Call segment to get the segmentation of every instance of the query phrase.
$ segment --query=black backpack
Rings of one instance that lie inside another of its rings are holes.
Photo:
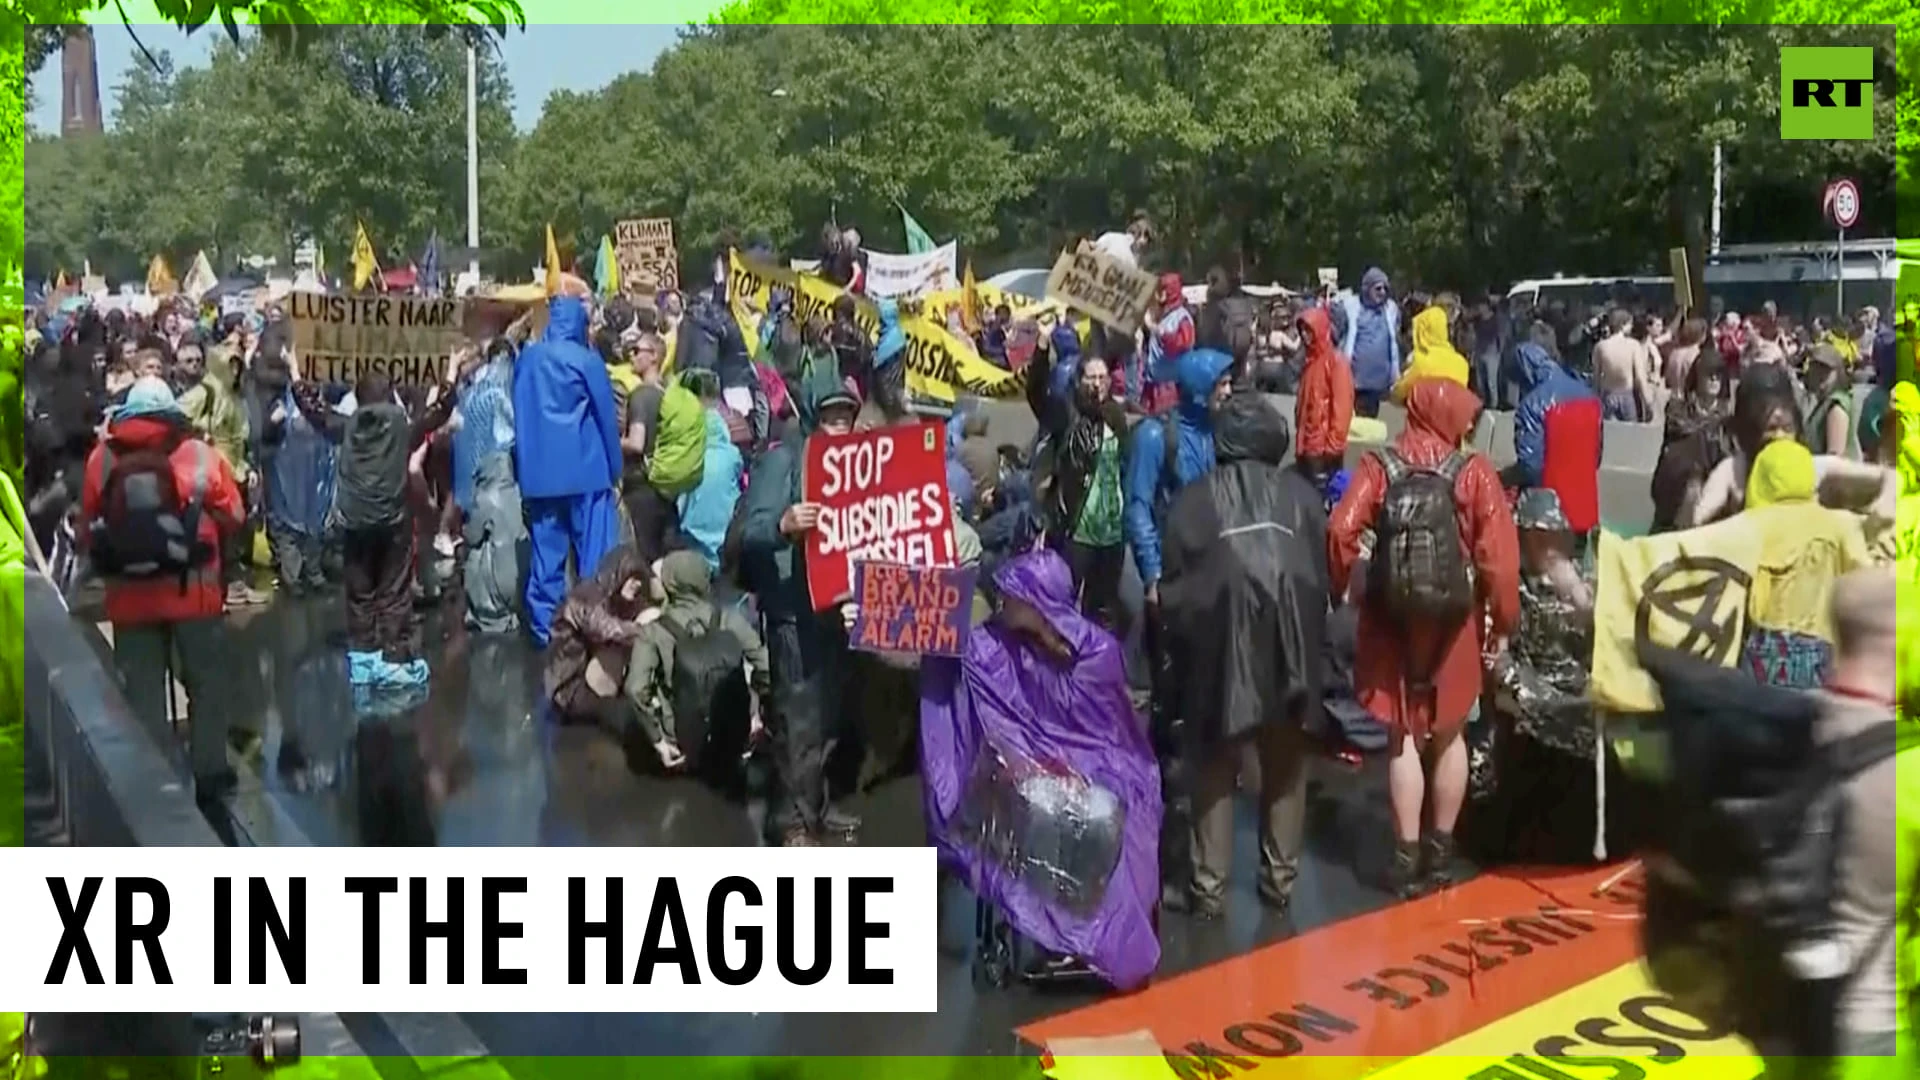
[[[1817,1056],[1832,1053],[1841,991],[1882,942],[1869,942],[1860,956],[1835,948],[1833,906],[1840,844],[1847,827],[1848,781],[1899,752],[1904,737],[1891,719],[1836,742],[1816,742],[1819,700],[1808,694],[1759,684],[1744,670],[1721,668],[1673,651],[1648,649],[1640,659],[1662,690],[1667,774],[1655,786],[1663,827],[1649,855],[1644,943],[1654,982],[1693,1015],[1795,1054]]]
[[[119,452],[111,441],[102,445],[103,482],[99,515],[90,526],[90,554],[94,566],[104,575],[123,580],[178,579],[183,593],[193,572],[211,561],[216,551],[199,536],[200,518],[212,467],[209,447],[195,445],[196,462],[190,491],[180,491],[170,453],[179,444]]]
[[[694,631],[667,617],[660,620],[674,640],[672,704],[676,728],[676,739],[685,756],[689,771],[699,770],[709,744],[730,733],[720,731],[721,725],[737,716],[744,725],[746,684],[745,650],[738,637],[726,629],[719,609],[710,607],[710,620],[705,631]]]
[[[1471,457],[1457,450],[1437,468],[1416,468],[1390,447],[1377,452],[1387,476],[1387,488],[1376,525],[1376,538],[1368,577],[1369,601],[1401,625],[1415,619],[1451,626],[1467,618],[1473,611],[1474,589],[1469,562],[1459,531],[1455,494],[1457,478]]]

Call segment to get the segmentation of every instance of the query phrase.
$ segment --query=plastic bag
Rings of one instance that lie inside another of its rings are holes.
[[[1114,793],[1077,775],[1024,762],[1010,762],[997,751],[982,755],[970,778],[957,827],[968,843],[1054,907],[1079,917],[1091,916],[1099,908],[1119,860],[1126,819],[1125,806]]]

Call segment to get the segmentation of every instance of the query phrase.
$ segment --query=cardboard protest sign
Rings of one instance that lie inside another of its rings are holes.
[[[1046,287],[1047,297],[1086,312],[1107,325],[1125,330],[1140,326],[1153,299],[1156,283],[1152,274],[1114,259],[1090,247],[1085,246],[1071,254],[1063,254],[1052,269]]]
[[[286,309],[293,328],[295,354],[305,379],[351,385],[368,373],[384,373],[395,385],[432,385],[447,381],[451,354],[465,342],[465,306],[462,301],[367,294],[330,295],[295,291],[286,297]]]
[[[855,563],[875,561],[918,567],[953,566],[957,560],[950,495],[946,480],[946,438],[944,422],[933,421],[837,436],[818,434],[807,440],[803,479],[804,501],[821,506],[819,521],[806,540],[808,586],[815,610],[824,610],[852,596]]]
[[[621,283],[627,289],[644,292],[678,288],[678,256],[674,241],[672,220],[667,218],[620,220],[615,227],[615,248]]]
[[[972,569],[909,566],[876,562],[854,563],[853,599],[859,610],[849,638],[850,647],[864,651],[960,657],[970,628],[976,571]]]

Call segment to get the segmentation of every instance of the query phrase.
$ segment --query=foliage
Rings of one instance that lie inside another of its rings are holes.
[[[901,205],[940,238],[959,238],[981,271],[1047,262],[1060,247],[1145,208],[1161,227],[1166,261],[1190,272],[1237,259],[1254,278],[1310,279],[1313,266],[1339,265],[1347,277],[1376,262],[1403,278],[1464,288],[1550,272],[1625,272],[1662,267],[1666,247],[1705,240],[1714,141],[1725,147],[1725,238],[1735,242],[1823,236],[1816,194],[1832,175],[1855,175],[1865,192],[1865,233],[1893,233],[1896,179],[1912,175],[1914,109],[1895,111],[1895,79],[1909,101],[1920,32],[1913,7],[1871,0],[1846,15],[1910,29],[1898,42],[1885,28],[1741,25],[1828,17],[1808,1],[1713,3],[1644,0],[1580,6],[1595,22],[1707,21],[1707,26],[1367,26],[1378,19],[1562,19],[1563,4],[1471,1],[1420,9],[1368,0],[1329,5],[1248,0],[1093,3],[923,2],[910,9],[858,0],[744,0],[641,71],[591,93],[557,93],[525,137],[483,114],[483,241],[495,271],[517,278],[538,255],[547,222],[582,253],[623,217],[672,216],[686,266],[698,269],[714,247],[760,234],[804,257],[828,218],[859,225],[872,246],[899,249]],[[388,253],[417,252],[432,229],[456,237],[464,200],[458,99],[368,103],[366,73],[345,62],[366,28],[334,28],[301,39],[338,69],[264,80],[252,45],[222,47],[217,91],[190,72],[126,90],[161,101],[164,138],[139,139],[117,126],[109,153],[34,144],[28,172],[31,268],[76,257],[143,263],[149,247],[279,250],[305,230],[341,252],[359,213]],[[1853,41],[1879,50],[1881,138],[1868,144],[1778,140],[1778,46]],[[834,26],[879,17],[934,22],[1092,22],[1083,28],[993,25]],[[1335,24],[1274,27],[1118,24],[1201,18],[1231,23],[1319,17]],[[197,147],[191,180],[168,168],[167,139]],[[195,189],[220,193],[196,207],[162,206]],[[344,0],[324,7],[377,7],[377,0]],[[504,74],[487,74],[504,102]]]
[[[42,275],[90,259],[97,270],[118,277],[139,277],[152,254],[167,254],[177,268],[202,247],[223,268],[242,254],[286,254],[309,235],[344,260],[356,220],[364,221],[386,261],[414,258],[432,230],[458,236],[464,209],[466,51],[458,42],[402,26],[339,27],[291,56],[255,37],[217,45],[208,66],[175,73],[163,53],[158,70],[138,64],[117,91],[112,130],[90,139],[32,138],[26,151],[27,266]],[[501,161],[512,142],[508,87],[497,58],[483,52],[478,63],[482,157]]]
[[[1136,207],[1155,216],[1170,264],[1191,272],[1239,259],[1257,279],[1309,280],[1316,265],[1339,265],[1349,278],[1376,261],[1406,278],[1464,288],[1555,271],[1621,273],[1662,267],[1668,246],[1705,243],[1714,141],[1725,147],[1725,238],[1735,242],[1819,237],[1818,191],[1832,175],[1855,175],[1866,197],[1865,233],[1892,234],[1896,170],[1909,175],[1912,155],[1895,157],[1895,38],[1882,28],[1804,26],[1207,26],[800,26],[871,19],[1120,23],[1144,19],[1250,21],[1302,15],[1305,4],[923,4],[909,10],[846,0],[756,0],[730,8],[655,65],[600,92],[553,100],[487,205],[516,244],[531,252],[549,218],[587,251],[620,217],[673,215],[689,267],[731,228],[765,234],[795,255],[812,255],[814,233],[835,208],[876,247],[901,249],[897,201],[940,238],[958,237],[981,270],[1045,263],[1074,237],[1115,227]],[[1879,140],[1869,143],[1782,142],[1778,137],[1778,50],[1781,44],[1865,43],[1880,51]],[[1337,22],[1407,17],[1398,5],[1352,4],[1312,10]],[[1556,7],[1458,4],[1435,16],[1554,16]],[[1605,18],[1697,17],[1692,4],[1613,4]],[[1788,6],[1749,4],[1736,13],[1761,20]]]

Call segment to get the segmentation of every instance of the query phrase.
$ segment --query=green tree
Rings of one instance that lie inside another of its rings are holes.
[[[136,276],[155,252],[181,263],[203,248],[223,267],[244,254],[284,256],[307,234],[344,256],[357,221],[364,221],[387,263],[415,257],[435,228],[444,236],[458,235],[465,194],[465,49],[458,41],[402,26],[341,27],[293,55],[252,35],[216,47],[207,65],[175,73],[164,53],[156,66],[137,65],[115,95],[112,128],[98,140],[33,139],[27,150],[28,268],[41,275],[88,260],[115,277]],[[497,56],[483,51],[478,71],[479,130],[483,160],[503,160],[511,148],[510,91]]]

